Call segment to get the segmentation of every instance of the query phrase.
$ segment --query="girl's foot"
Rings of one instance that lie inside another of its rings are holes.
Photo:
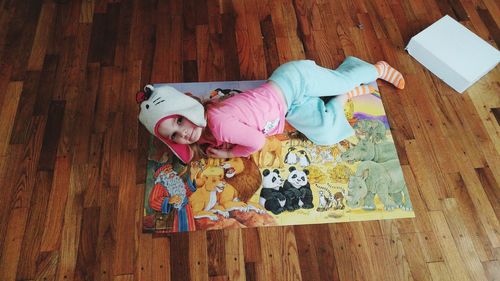
[[[387,62],[383,61],[379,61],[374,65],[376,68],[378,72],[379,76],[378,78],[382,79],[392,84],[399,89],[403,89],[405,85],[405,81],[401,73],[389,65]]]
[[[350,99],[352,99],[354,97],[363,95],[371,93],[376,92],[376,89],[373,87],[369,85],[361,85],[346,93],[347,97]]]

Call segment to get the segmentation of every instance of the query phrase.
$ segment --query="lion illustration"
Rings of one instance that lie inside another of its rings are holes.
[[[252,158],[257,165],[261,167],[267,167],[269,166],[282,168],[284,166],[282,158],[282,144],[280,140],[275,136],[271,136],[266,139],[266,142],[262,149],[252,154]],[[266,166],[266,158],[270,158],[271,160]]]
[[[239,194],[239,197],[242,202],[248,202],[255,193],[260,188],[262,180],[261,175],[259,169],[255,163],[248,158],[232,158],[222,163],[222,164],[226,172],[226,181],[237,189]]]

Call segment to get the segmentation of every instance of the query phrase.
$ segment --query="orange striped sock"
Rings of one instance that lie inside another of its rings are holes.
[[[356,96],[359,96],[367,94],[374,92],[376,92],[376,89],[373,87],[369,85],[361,85],[346,93],[348,98],[350,99]]]
[[[387,62],[383,61],[379,61],[374,65],[376,68],[379,74],[379,78],[380,78],[392,84],[399,89],[403,89],[405,85],[405,81],[401,73],[389,65]]]

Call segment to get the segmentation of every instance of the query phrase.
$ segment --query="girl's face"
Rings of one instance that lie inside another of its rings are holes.
[[[163,121],[159,126],[158,131],[163,137],[167,138],[176,143],[181,144],[192,144],[196,142],[200,139],[202,132],[203,128],[198,126],[193,123],[188,119],[182,116],[178,116],[173,118],[169,118]]]

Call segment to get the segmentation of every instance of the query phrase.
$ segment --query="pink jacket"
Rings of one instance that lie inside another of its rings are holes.
[[[245,157],[261,149],[265,145],[266,136],[278,134],[283,132],[285,123],[286,104],[283,98],[273,85],[266,83],[258,87],[236,95],[219,103],[208,105],[207,112],[207,124],[213,135],[216,140],[211,142],[201,138],[199,144],[207,143],[211,146],[217,148],[228,149],[237,157]]]

